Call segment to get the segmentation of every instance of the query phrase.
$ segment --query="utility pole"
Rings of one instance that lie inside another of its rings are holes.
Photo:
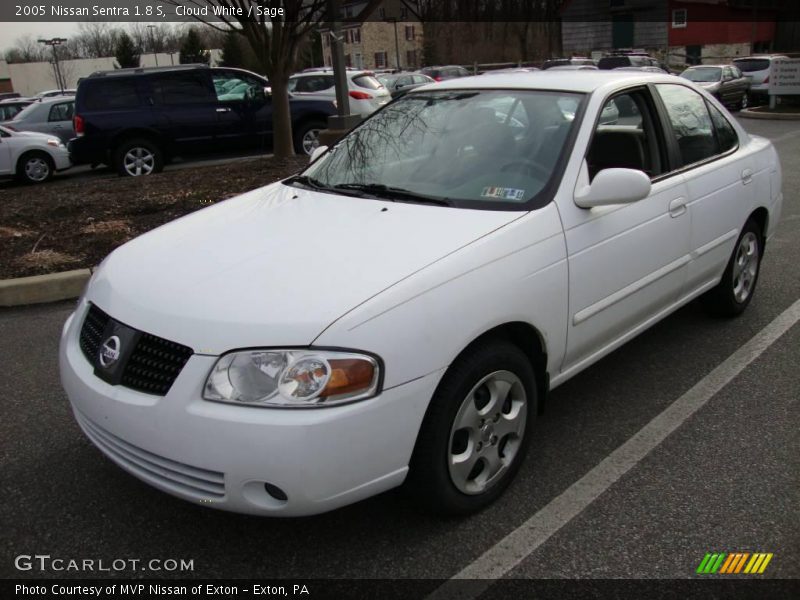
[[[151,50],[153,51],[155,62],[155,66],[158,67],[158,61],[153,34],[153,30],[156,26],[152,24],[146,26],[150,32],[151,46]]]
[[[66,82],[65,82],[60,69],[58,55],[56,47],[61,45],[68,41],[66,38],[57,38],[45,39],[38,39],[37,42],[52,47],[55,74],[57,85],[62,93],[66,87]]]
[[[396,57],[396,68],[399,72],[401,69],[400,57],[399,50],[399,45],[397,23],[397,18],[393,17],[387,20],[393,22],[394,28],[395,45]]]

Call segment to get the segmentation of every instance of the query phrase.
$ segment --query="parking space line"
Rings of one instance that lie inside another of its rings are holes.
[[[797,300],[763,329],[591,470],[548,504],[438,588],[428,598],[432,599],[455,598],[476,598],[492,585],[493,581],[506,575],[565,525],[578,515],[695,413],[800,320],[800,300]],[[462,580],[481,580],[467,582]]]

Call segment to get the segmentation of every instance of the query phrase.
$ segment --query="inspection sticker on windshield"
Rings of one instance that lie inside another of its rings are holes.
[[[485,187],[481,195],[483,197],[493,198],[506,200],[519,201],[524,200],[525,190],[512,188],[498,187]]]

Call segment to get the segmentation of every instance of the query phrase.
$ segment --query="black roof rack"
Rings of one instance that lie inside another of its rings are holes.
[[[200,63],[190,64],[168,66],[127,68],[103,71],[97,71],[90,74],[87,78],[92,78],[109,77],[131,75],[140,75],[154,73],[177,71],[183,71],[199,69],[207,69],[210,65]]]

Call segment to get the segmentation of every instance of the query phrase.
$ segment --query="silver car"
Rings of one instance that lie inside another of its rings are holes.
[[[49,134],[58,137],[64,144],[76,136],[73,126],[73,118],[75,101],[73,97],[53,97],[34,102],[15,115],[13,118],[2,123],[6,127],[15,131],[29,131]]]
[[[755,104],[760,102],[764,102],[768,99],[769,81],[771,62],[776,59],[785,59],[789,57],[783,55],[758,55],[746,57],[737,58],[732,61],[735,66],[750,80],[749,99],[751,104]]]

